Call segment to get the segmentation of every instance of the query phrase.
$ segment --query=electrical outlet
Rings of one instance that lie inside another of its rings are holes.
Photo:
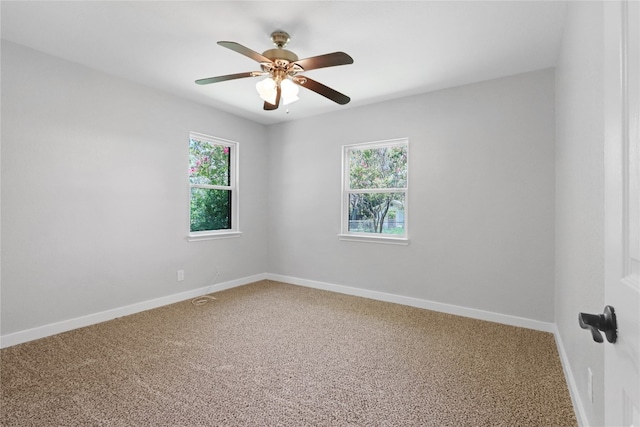
[[[177,273],[177,281],[179,282],[184,281],[184,270],[178,270]]]
[[[590,402],[593,402],[593,375],[592,371],[589,366],[588,369],[588,373],[587,371],[588,377],[588,382],[587,386],[588,390],[588,394]]]

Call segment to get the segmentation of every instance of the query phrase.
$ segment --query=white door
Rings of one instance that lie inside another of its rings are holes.
[[[640,2],[636,0],[604,2],[605,63],[604,67],[605,111],[605,303],[614,307],[617,319],[618,338],[615,344],[605,343],[605,425],[610,426],[640,426],[640,158]]]

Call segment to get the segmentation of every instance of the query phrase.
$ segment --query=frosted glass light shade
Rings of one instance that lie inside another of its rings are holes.
[[[274,80],[269,78],[259,81],[256,85],[256,89],[263,100],[271,104],[275,105],[277,93],[276,84]]]
[[[281,82],[281,92],[283,99],[283,104],[286,105],[296,101],[300,98],[298,98],[299,87],[289,79],[286,79]]]

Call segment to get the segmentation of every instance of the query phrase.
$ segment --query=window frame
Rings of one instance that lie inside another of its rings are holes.
[[[342,174],[341,197],[341,231],[338,236],[340,240],[372,243],[376,243],[400,245],[409,245],[409,208],[409,139],[406,137],[393,139],[344,145],[342,147]],[[366,149],[390,147],[395,147],[398,146],[406,146],[407,154],[407,169],[406,188],[350,189],[350,160],[349,151],[355,149],[362,150]],[[405,198],[404,203],[404,234],[400,236],[387,234],[366,232],[357,232],[349,231],[349,196],[354,193],[403,193]]]
[[[187,241],[196,241],[225,238],[237,237],[241,235],[239,224],[239,191],[238,187],[239,175],[239,143],[221,138],[196,132],[189,132],[189,144],[192,139],[207,142],[214,145],[220,145],[229,148],[229,185],[192,184],[190,181],[190,176],[187,171],[187,176],[189,197],[188,210],[188,229]],[[219,190],[226,190],[231,192],[231,229],[191,231],[191,200],[192,188],[199,188]]]

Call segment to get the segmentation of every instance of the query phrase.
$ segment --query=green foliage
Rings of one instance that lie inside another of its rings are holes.
[[[357,189],[406,188],[407,178],[407,145],[402,146],[386,147],[366,149],[355,149],[349,150],[350,172],[350,189]]]
[[[407,188],[407,145],[398,146],[363,149],[355,149],[349,150],[349,159],[350,165],[349,170],[350,188],[355,190],[378,189]],[[384,228],[384,221],[393,203],[403,209],[404,203],[404,193],[380,192],[382,193],[350,193],[349,198],[349,230],[379,233],[387,232]]]
[[[349,215],[349,231],[377,233],[386,233],[403,234],[403,228],[395,226],[396,215],[396,211],[390,211],[392,204],[399,208],[399,210],[403,210],[405,197],[404,193],[351,193],[349,199],[350,206]],[[393,222],[393,225],[389,223],[385,224],[385,218],[393,213],[393,218],[389,217],[389,222]]]
[[[209,186],[230,186],[230,147],[192,139],[190,139],[190,167],[189,171],[190,183],[194,185],[191,189],[190,212],[190,231],[218,230],[231,228],[231,190],[227,189],[212,188]]]
[[[192,188],[191,193],[191,207],[190,228],[191,232],[198,231],[231,229],[231,191],[210,189]]]

